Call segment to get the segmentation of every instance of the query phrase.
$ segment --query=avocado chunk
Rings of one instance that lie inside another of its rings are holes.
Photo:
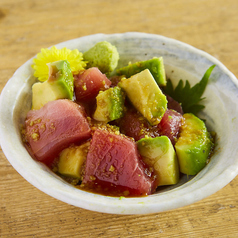
[[[131,102],[134,106],[148,121],[152,125],[158,125],[161,120],[167,108],[167,101],[166,97],[161,90],[155,81],[152,75],[148,69],[146,69],[134,75],[129,78],[124,78],[120,81],[118,85],[123,88]]]
[[[149,166],[153,167],[156,175],[156,182],[157,186],[167,185],[171,185],[175,184],[179,182],[179,168],[176,154],[173,146],[170,140],[167,136],[161,136],[153,138],[150,137],[144,138],[138,141],[137,140],[137,144],[139,152],[142,156],[143,161]]]
[[[94,119],[98,121],[107,122],[112,121],[118,119],[123,116],[124,112],[124,108],[125,94],[121,88],[117,86],[116,87],[107,89],[107,90],[99,92],[98,96],[96,98],[97,104],[95,112],[93,116]]]
[[[166,77],[164,65],[162,57],[156,57],[154,58],[149,60],[137,62],[124,67],[117,70],[117,74],[122,75],[124,75],[128,78],[135,74],[136,74],[146,69],[149,69],[155,80],[159,86],[166,86]]]
[[[103,42],[99,42],[83,54],[83,57],[86,62],[87,60],[87,68],[96,67],[103,73],[111,73],[117,66],[119,58],[119,54],[116,47],[110,43],[106,41],[101,41]]]
[[[65,149],[60,153],[59,157],[58,168],[58,172],[63,175],[82,180],[82,168],[86,160],[90,142],[87,142],[79,146],[75,146],[69,147]]]
[[[48,80],[42,83],[40,82],[33,84],[32,89],[32,108],[33,110],[37,110],[39,109],[49,101],[53,101],[59,99],[71,99],[71,101],[73,97],[74,85],[74,79],[71,71],[69,62],[66,60],[60,60],[62,61],[58,61],[51,63],[48,64],[49,68],[49,76]]]
[[[210,154],[213,147],[213,143],[209,132],[208,132],[204,122],[200,119],[191,113],[187,113],[183,115],[184,121],[181,127],[180,138],[179,136],[178,140],[175,145],[175,148],[177,155],[181,172],[188,175],[195,175],[204,168],[207,163]]]

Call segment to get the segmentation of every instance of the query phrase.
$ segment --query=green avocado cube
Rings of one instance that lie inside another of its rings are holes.
[[[176,154],[173,146],[170,140],[167,136],[161,136],[159,137],[151,138],[151,137],[140,139],[137,143],[138,148],[139,152],[142,156],[143,161],[149,166],[153,168],[156,176],[156,182],[157,186],[178,184],[179,180],[179,168]]]
[[[117,70],[117,74],[120,75],[124,75],[128,78],[135,74],[136,74],[146,69],[149,69],[155,80],[159,86],[166,86],[166,77],[164,65],[162,57],[156,57],[154,58],[149,60],[137,62],[124,67]]]
[[[99,92],[98,96],[96,98],[96,105],[97,103],[96,109],[93,115],[93,118],[98,121],[107,122],[112,121],[118,119],[123,116],[124,112],[124,108],[125,94],[121,88],[117,86],[116,87],[110,88],[104,91]]]
[[[58,61],[51,63],[48,64],[49,68],[49,76],[48,80],[42,83],[40,82],[33,84],[32,89],[32,108],[33,110],[37,110],[39,109],[49,101],[53,101],[59,99],[73,99],[74,87],[74,79],[71,70],[69,62],[66,60],[60,60],[62,61]]]
[[[87,142],[79,146],[72,146],[65,149],[60,153],[57,168],[58,166],[58,172],[63,175],[82,180],[82,174],[83,166],[86,160],[89,146],[91,142]]]
[[[134,106],[148,121],[152,125],[158,125],[161,120],[167,108],[167,101],[166,97],[162,92],[149,70],[146,69],[134,75],[129,78],[124,78],[120,81],[118,85],[123,88],[131,102]]]
[[[175,145],[175,148],[177,155],[181,172],[188,175],[195,175],[205,167],[208,161],[208,159],[213,147],[213,143],[209,132],[208,132],[204,122],[200,119],[191,113],[187,113],[183,115],[184,121],[183,125],[181,127],[180,138],[179,136],[178,140]]]

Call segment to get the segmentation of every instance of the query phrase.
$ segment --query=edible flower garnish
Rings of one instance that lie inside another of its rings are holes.
[[[49,73],[49,69],[47,65],[49,63],[61,60],[66,60],[70,63],[70,67],[73,74],[77,74],[80,70],[82,70],[86,67],[86,63],[83,59],[83,54],[76,49],[72,50],[66,48],[58,49],[54,46],[50,49],[46,48],[41,49],[41,52],[37,54],[37,58],[33,59],[34,65],[33,63],[32,68],[35,70],[34,75],[36,77],[41,81],[45,81],[48,79]]]

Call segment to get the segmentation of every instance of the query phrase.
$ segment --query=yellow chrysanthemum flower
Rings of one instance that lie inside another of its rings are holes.
[[[76,49],[72,50],[66,48],[66,47],[62,49],[57,49],[54,45],[51,49],[45,48],[41,49],[41,52],[37,54],[37,58],[33,59],[34,65],[33,63],[32,68],[35,70],[34,75],[36,77],[41,81],[45,81],[48,79],[49,75],[49,69],[47,65],[49,63],[54,62],[60,60],[66,60],[70,63],[70,67],[73,74],[77,74],[80,70],[82,70],[86,67],[86,63],[83,59],[83,54]]]

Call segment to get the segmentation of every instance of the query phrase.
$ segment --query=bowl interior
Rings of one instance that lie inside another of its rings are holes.
[[[223,64],[208,54],[178,41],[161,36],[142,33],[126,33],[109,35],[99,34],[83,37],[58,44],[58,48],[66,47],[72,49],[79,49],[82,53],[100,41],[107,40],[116,46],[120,55],[119,67],[127,65],[129,61],[134,62],[148,59],[159,56],[163,56],[167,75],[175,85],[180,79],[187,80],[193,85],[200,80],[205,72],[211,65],[216,64],[208,85],[204,94],[206,98],[204,102],[205,108],[199,116],[205,120],[210,131],[216,132],[216,148],[209,164],[195,177],[183,175],[178,185],[163,187],[156,193],[147,197],[137,198],[113,198],[85,192],[75,188],[65,182],[49,170],[46,166],[33,160],[29,155],[23,145],[20,134],[20,128],[31,105],[31,86],[37,80],[32,76],[33,72],[31,67],[32,58],[18,69],[2,91],[0,105],[0,130],[1,146],[8,160],[21,175],[32,184],[44,192],[58,199],[73,205],[87,209],[102,212],[123,214],[138,214],[158,212],[176,208],[193,203],[210,195],[229,183],[238,173],[238,153],[236,136],[238,131],[237,127],[238,103],[238,87],[237,80],[233,74],[229,72]]]

